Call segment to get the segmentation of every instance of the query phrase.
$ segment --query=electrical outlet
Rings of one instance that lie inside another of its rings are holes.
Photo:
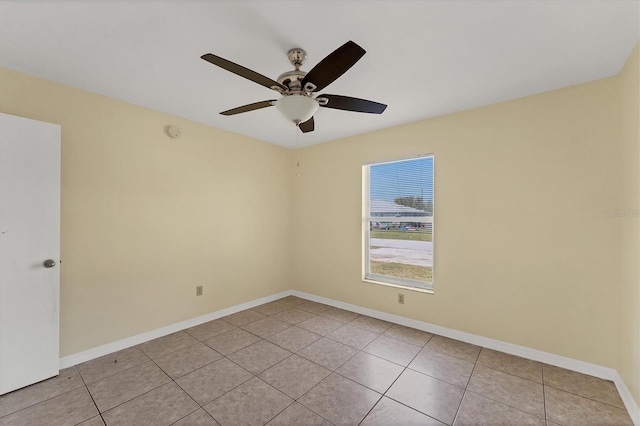
[[[203,295],[203,286],[201,285],[196,287],[196,296],[200,296]]]
[[[405,298],[404,294],[399,293],[398,296],[398,303],[400,304],[404,304],[405,302]]]

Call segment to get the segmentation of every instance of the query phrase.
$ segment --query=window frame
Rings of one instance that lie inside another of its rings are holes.
[[[362,281],[364,282],[393,287],[414,291],[433,294],[435,290],[435,228],[434,224],[435,212],[435,154],[423,154],[407,158],[366,163],[362,165]],[[384,222],[398,223],[403,222],[431,223],[431,232],[433,248],[432,257],[433,261],[432,268],[432,279],[430,283],[391,276],[375,274],[369,273],[370,267],[370,242],[371,222],[381,222],[380,216],[370,216],[370,186],[371,182],[370,173],[370,168],[373,166],[406,161],[417,160],[430,157],[432,160],[433,202],[433,210],[431,216],[420,216],[384,217]]]

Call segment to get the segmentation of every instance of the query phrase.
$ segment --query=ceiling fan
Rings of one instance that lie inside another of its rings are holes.
[[[380,114],[386,109],[386,105],[368,100],[339,95],[323,94],[317,94],[342,75],[367,52],[358,45],[352,41],[348,41],[326,57],[308,72],[300,70],[306,58],[306,52],[300,48],[291,49],[288,53],[288,59],[295,69],[281,74],[276,81],[242,66],[210,53],[205,54],[201,58],[217,66],[280,93],[281,98],[258,102],[234,108],[220,113],[227,116],[251,111],[268,107],[275,105],[282,114],[300,128],[303,133],[314,131],[314,120],[313,116],[319,107],[366,113]]]

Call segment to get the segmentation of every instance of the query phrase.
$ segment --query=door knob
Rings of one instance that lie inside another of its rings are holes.
[[[43,264],[45,268],[51,268],[55,266],[56,264],[56,262],[52,259],[48,259],[44,261]]]

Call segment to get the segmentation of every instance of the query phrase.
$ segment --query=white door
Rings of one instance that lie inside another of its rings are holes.
[[[56,375],[59,371],[59,313],[60,205],[60,126],[0,113],[0,395]]]

